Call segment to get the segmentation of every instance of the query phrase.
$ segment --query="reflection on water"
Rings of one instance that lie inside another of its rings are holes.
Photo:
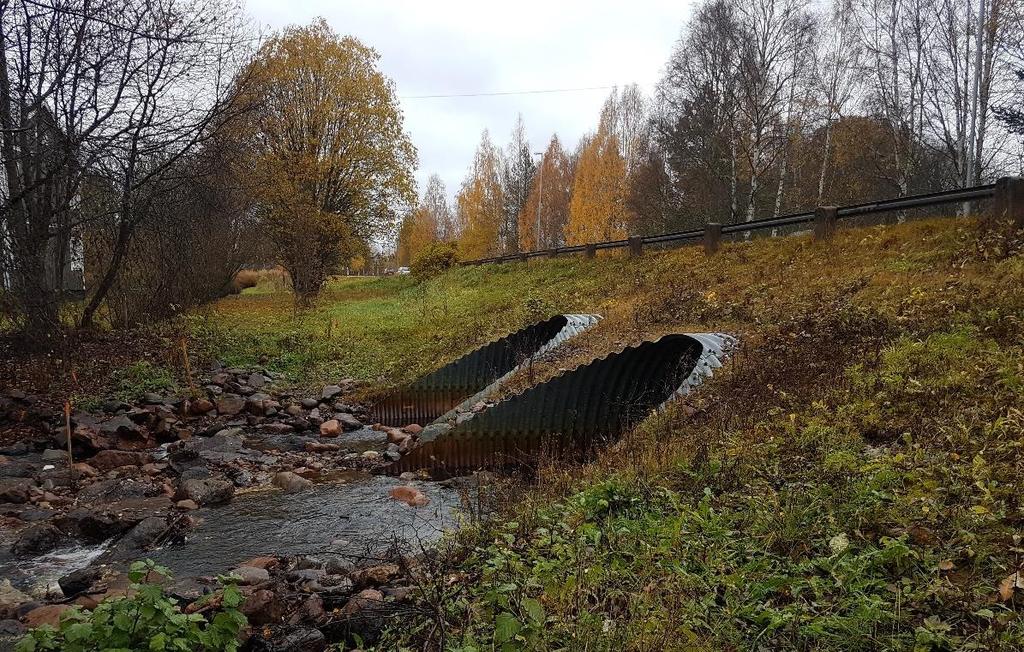
[[[151,551],[147,556],[170,568],[176,577],[220,574],[255,556],[266,555],[282,556],[302,554],[331,553],[342,555],[354,561],[378,558],[396,543],[404,552],[415,552],[435,542],[444,531],[456,527],[459,498],[455,490],[426,482],[405,483],[395,479],[364,474],[349,474],[345,482],[318,485],[296,493],[269,491],[238,495],[227,505],[202,509],[192,513],[203,521],[189,533],[186,542]],[[430,504],[420,507],[411,507],[389,497],[389,489],[403,484],[413,485],[430,498]]]

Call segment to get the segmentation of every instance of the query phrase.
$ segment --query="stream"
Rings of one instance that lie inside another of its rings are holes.
[[[193,513],[203,521],[189,533],[185,542],[153,551],[147,556],[169,568],[177,578],[223,573],[256,556],[265,555],[283,556],[328,553],[356,561],[365,558],[378,558],[394,544],[403,552],[414,553],[436,542],[445,529],[453,529],[457,524],[456,511],[460,500],[455,490],[430,482],[403,482],[393,478],[354,472],[346,480],[317,485],[302,492],[262,491],[239,495],[229,504],[199,510]],[[431,500],[423,507],[411,507],[390,497],[389,488],[412,483]]]
[[[202,508],[191,513],[200,522],[182,542],[164,545],[141,555],[169,568],[176,579],[225,574],[245,561],[261,555],[284,556],[323,554],[342,557],[356,563],[369,559],[378,559],[394,545],[405,554],[414,554],[436,542],[444,531],[458,527],[459,493],[449,485],[435,482],[409,482],[359,471],[339,472],[306,490],[291,493],[270,489],[237,494],[229,504]],[[5,551],[0,554],[0,575],[22,590],[41,597],[62,576],[89,565],[107,549],[105,544],[64,548],[32,559],[16,559]],[[412,507],[391,498],[388,490],[399,485],[413,485],[431,500],[426,506]]]

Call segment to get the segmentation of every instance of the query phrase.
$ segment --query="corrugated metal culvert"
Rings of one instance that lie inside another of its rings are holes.
[[[596,323],[600,318],[595,315],[558,315],[544,321],[534,324],[484,346],[390,394],[374,405],[371,416],[374,421],[393,426],[402,426],[414,423],[426,425],[445,414],[470,397],[489,392],[517,368],[534,357],[547,352]]]
[[[628,348],[565,373],[498,404],[414,449],[385,470],[392,474],[426,469],[436,476],[450,476],[482,468],[512,467],[531,464],[540,453],[580,458],[590,454],[596,446],[614,439],[672,399],[687,393],[720,366],[736,340],[725,334],[675,334]]]

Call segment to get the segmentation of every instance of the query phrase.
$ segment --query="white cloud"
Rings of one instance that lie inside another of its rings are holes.
[[[632,2],[524,0],[514,4],[448,0],[441,2],[330,0],[249,0],[248,9],[257,22],[271,28],[307,23],[320,15],[339,33],[353,35],[381,52],[381,69],[397,83],[408,130],[419,151],[420,165],[418,176],[422,190],[430,173],[439,173],[453,195],[464,176],[482,131],[487,128],[498,145],[504,145],[518,113],[522,112],[533,148],[540,150],[555,131],[567,146],[573,148],[581,135],[594,128],[607,90],[555,94],[427,99],[409,99],[415,95],[572,88],[639,83],[649,92],[657,81],[688,14],[691,1],[637,0]]]

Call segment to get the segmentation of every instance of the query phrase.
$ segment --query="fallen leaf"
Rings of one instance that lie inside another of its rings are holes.
[[[1004,579],[999,585],[999,594],[1002,601],[1007,602],[1013,597],[1015,588],[1020,588],[1024,589],[1024,578],[1019,571],[1015,571]]]
[[[954,563],[950,560],[942,560],[938,565],[939,570],[944,571],[949,571],[954,569],[955,567]]]

